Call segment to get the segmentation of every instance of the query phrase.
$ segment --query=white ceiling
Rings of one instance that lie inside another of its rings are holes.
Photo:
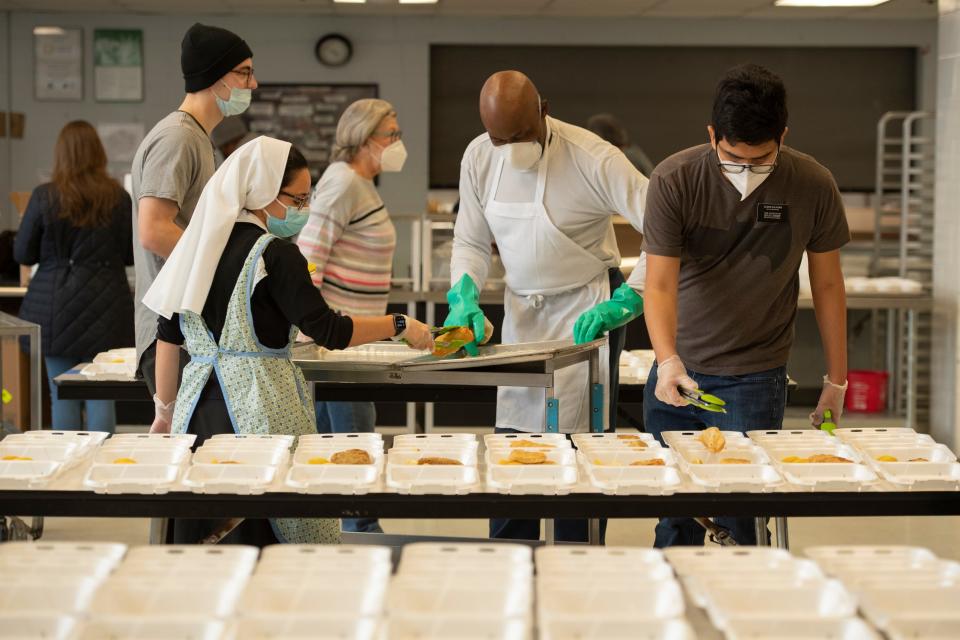
[[[299,13],[353,15],[527,16],[552,17],[594,17],[779,18],[867,18],[890,19],[934,19],[937,14],[936,0],[893,0],[873,8],[810,9],[774,7],[774,0],[441,0],[435,5],[399,5],[396,0],[367,0],[367,4],[337,4],[330,0],[0,0],[0,10],[68,12],[208,13],[212,14],[253,13]]]

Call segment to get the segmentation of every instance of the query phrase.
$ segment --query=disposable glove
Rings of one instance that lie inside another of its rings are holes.
[[[828,375],[823,376],[823,387],[818,404],[814,412],[810,414],[811,424],[815,427],[819,427],[824,421],[824,411],[829,409],[832,413],[832,422],[838,424],[843,411],[845,395],[848,387],[848,381],[841,385],[835,384],[830,380]]]
[[[176,401],[176,399],[167,404],[163,403],[156,394],[153,397],[155,408],[155,418],[150,429],[150,434],[158,433],[165,434],[171,431],[172,422]]]
[[[658,364],[655,396],[660,401],[673,406],[682,407],[687,405],[688,401],[679,394],[678,386],[690,391],[696,391],[698,387],[697,383],[687,375],[687,370],[677,354]]]
[[[406,329],[393,339],[405,341],[412,349],[421,350],[428,350],[433,348],[434,344],[433,338],[427,325],[419,321],[408,316],[404,316],[406,320]]]
[[[627,284],[622,284],[614,293],[610,300],[600,303],[589,310],[581,314],[574,324],[574,339],[576,344],[581,344],[592,341],[611,330],[621,327],[642,314],[643,310],[643,298],[639,295]]]
[[[463,347],[470,356],[478,356],[478,345],[487,343],[492,332],[492,325],[486,319],[479,305],[479,292],[476,285],[469,275],[464,274],[457,283],[447,292],[447,299],[449,306],[449,313],[442,326],[462,326],[470,328],[474,334],[475,340]]]

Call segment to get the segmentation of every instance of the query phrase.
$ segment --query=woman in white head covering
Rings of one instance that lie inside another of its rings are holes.
[[[294,244],[284,240],[300,231],[308,216],[303,210],[309,198],[310,178],[304,157],[288,143],[262,136],[242,146],[229,157],[206,185],[187,229],[143,301],[161,316],[158,329],[156,417],[151,432],[196,433],[198,444],[217,433],[305,435],[316,432],[315,414],[303,376],[291,360],[290,349],[298,328],[319,345],[334,349],[400,336],[418,350],[433,345],[427,326],[404,316],[350,318],[330,309],[310,279],[307,263]],[[262,545],[277,541],[334,542],[340,537],[334,520],[295,520],[245,521],[227,540]],[[210,533],[215,524],[208,521],[175,521],[175,540],[193,543]],[[178,345],[184,345],[191,357],[177,392]]]
[[[390,215],[372,180],[383,172],[397,172],[402,169],[406,156],[396,111],[389,102],[379,99],[363,99],[350,104],[339,119],[330,164],[316,186],[310,204],[310,219],[296,241],[306,260],[316,265],[312,280],[331,307],[350,316],[382,316],[387,310],[396,240],[396,232]],[[376,413],[373,402],[352,402],[317,400],[316,407],[318,431],[322,433],[371,432],[375,431]],[[377,519],[343,519],[343,531],[382,533]]]

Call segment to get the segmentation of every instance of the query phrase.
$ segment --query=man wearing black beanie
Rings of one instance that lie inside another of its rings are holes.
[[[209,136],[212,130],[227,116],[240,114],[249,106],[252,90],[256,88],[251,50],[244,40],[229,30],[197,23],[188,29],[181,43],[181,65],[186,94],[178,109],[159,121],[140,144],[132,165],[134,250],[136,277],[136,343],[139,367],[151,394],[155,394],[155,346],[158,316],[142,304],[142,299],[180,238],[190,219],[204,186],[215,171],[214,149]]]

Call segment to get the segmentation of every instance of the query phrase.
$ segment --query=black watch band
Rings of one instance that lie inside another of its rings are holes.
[[[405,331],[407,327],[406,322],[406,318],[404,315],[395,313],[396,314],[392,314],[394,326],[395,331],[394,336],[399,336]]]

